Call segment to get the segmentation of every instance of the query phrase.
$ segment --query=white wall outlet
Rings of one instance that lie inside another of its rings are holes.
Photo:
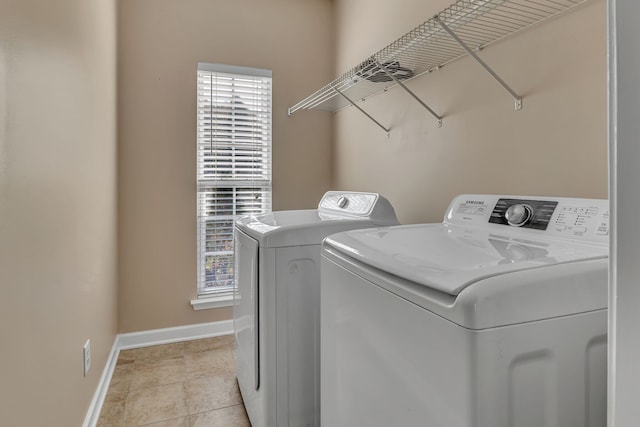
[[[91,364],[90,340],[88,339],[84,345],[83,348],[83,358],[84,376],[87,376],[87,374],[90,368]]]

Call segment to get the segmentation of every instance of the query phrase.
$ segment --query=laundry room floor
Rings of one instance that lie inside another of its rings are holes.
[[[137,427],[141,426],[158,427],[250,427],[236,381],[233,344],[233,335],[121,351],[108,390],[98,423],[98,427]]]

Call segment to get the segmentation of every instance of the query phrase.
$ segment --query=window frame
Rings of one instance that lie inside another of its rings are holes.
[[[272,70],[208,63],[197,63],[197,134],[196,138],[197,232],[197,300],[191,302],[195,309],[210,308],[210,304],[198,300],[215,298],[229,306],[233,289],[233,271],[235,264],[233,258],[233,233],[221,231],[222,239],[216,233],[231,224],[231,229],[235,230],[235,219],[239,214],[271,212],[273,143],[272,136],[273,108],[272,95]],[[207,279],[207,258],[216,257],[222,261],[228,285],[207,285],[212,282]],[[210,95],[206,92],[207,84],[201,82],[205,74],[211,75]],[[219,245],[219,241],[224,241],[224,250],[211,251],[211,247]],[[221,83],[220,90],[212,88],[214,80],[234,83]],[[247,85],[247,79],[256,82],[255,93]],[[211,215],[211,210],[218,213],[218,206],[225,214]],[[206,153],[206,144],[211,145],[210,152]],[[231,206],[226,205],[229,196],[232,201]],[[244,83],[237,86],[236,81]],[[212,307],[221,306],[213,303]]]

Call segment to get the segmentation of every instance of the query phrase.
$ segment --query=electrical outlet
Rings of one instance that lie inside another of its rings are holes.
[[[83,348],[83,358],[84,376],[86,376],[89,371],[91,364],[90,340],[88,339],[84,345]]]

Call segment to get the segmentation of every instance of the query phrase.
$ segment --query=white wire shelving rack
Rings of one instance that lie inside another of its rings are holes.
[[[458,0],[449,7],[366,59],[314,93],[288,109],[289,116],[301,109],[316,109],[335,112],[347,106],[354,106],[388,134],[390,130],[365,111],[358,103],[370,96],[385,91],[395,86],[400,86],[429,112],[437,121],[438,126],[442,126],[442,117],[405,85],[414,78],[438,69],[466,55],[470,56],[514,98],[516,111],[522,108],[522,99],[477,53],[489,45],[585,3],[590,0]]]

